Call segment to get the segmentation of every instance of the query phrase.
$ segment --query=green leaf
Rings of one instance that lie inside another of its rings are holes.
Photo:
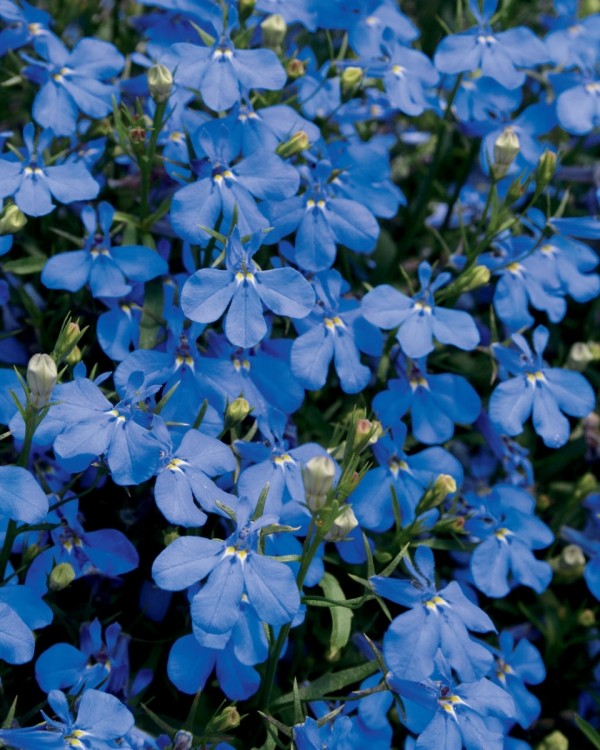
[[[595,729],[587,722],[579,716],[575,714],[575,722],[577,726],[580,730],[587,738],[597,750],[600,750],[600,733]]]
[[[335,606],[330,608],[330,612],[332,620],[332,628],[330,638],[330,647],[326,657],[330,662],[337,659],[342,649],[347,645],[351,632],[351,624],[353,616],[352,610],[346,607]],[[330,599],[346,601],[346,597],[337,579],[331,574],[326,572],[323,577],[319,585],[323,590],[326,597]]]
[[[379,667],[376,661],[371,661],[337,672],[329,673],[315,680],[309,685],[299,689],[298,693],[301,700],[306,701],[319,700],[326,696],[339,691],[350,685],[361,681],[378,671]],[[293,705],[294,696],[292,692],[280,697],[272,704],[273,708],[280,708],[287,705]]]
[[[3,270],[6,272],[18,275],[25,275],[39,273],[44,268],[47,258],[41,254],[40,256],[31,256],[7,261],[2,264]]]

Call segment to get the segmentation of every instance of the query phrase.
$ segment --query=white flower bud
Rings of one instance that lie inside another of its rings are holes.
[[[49,403],[52,391],[57,382],[58,375],[56,364],[50,355],[46,354],[36,354],[31,357],[28,364],[26,377],[30,392],[31,403],[39,409],[45,406]]]

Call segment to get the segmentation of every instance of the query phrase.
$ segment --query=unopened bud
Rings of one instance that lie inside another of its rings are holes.
[[[568,356],[567,365],[571,370],[584,371],[588,364],[592,362],[600,359],[600,345],[594,342],[577,342],[572,346]]]
[[[311,511],[317,512],[324,507],[329,492],[333,486],[335,475],[335,462],[328,456],[320,455],[314,457],[307,462],[302,471],[303,478],[306,495],[306,502]]]
[[[166,548],[180,536],[177,530],[173,529],[169,529],[163,533],[163,542]]]
[[[578,615],[577,620],[579,624],[583,627],[590,628],[596,624],[596,620],[594,611],[590,609],[583,609]]]
[[[47,354],[35,354],[30,358],[27,368],[26,378],[30,391],[30,398],[32,405],[38,409],[42,408],[48,404],[50,400],[51,394],[57,382],[58,376],[56,364],[53,358]]]
[[[23,564],[27,566],[41,553],[42,549],[40,545],[36,544],[32,544],[25,547],[23,552],[22,559]]]
[[[193,734],[188,731],[184,730],[179,730],[175,735],[173,742],[173,750],[191,750],[193,742]]]
[[[146,128],[137,125],[130,128],[129,133],[130,140],[134,144],[144,144],[146,137]]]
[[[335,520],[332,526],[325,536],[325,540],[336,542],[340,541],[347,537],[352,530],[358,526],[358,522],[350,505],[345,505],[341,513]]]
[[[569,746],[569,741],[561,732],[557,730],[544,738],[537,746],[537,750],[568,750]]]
[[[351,66],[344,69],[340,79],[342,99],[347,100],[352,98],[357,91],[363,79],[364,74],[362,69],[356,66]]]
[[[276,154],[285,159],[300,153],[310,147],[310,142],[307,133],[301,129],[295,133],[287,140],[280,143],[277,147],[275,151]]]
[[[173,87],[173,77],[171,71],[165,66],[161,64],[155,64],[148,70],[147,79],[149,92],[153,100],[157,103],[164,103],[169,97]]]
[[[558,559],[558,572],[583,572],[586,561],[583,551],[579,545],[573,544],[568,544],[562,551]]]
[[[25,226],[27,222],[27,218],[16,204],[10,204],[5,206],[0,217],[0,235],[14,234]]]
[[[71,351],[65,358],[65,362],[70,366],[74,366],[80,362],[82,358],[82,353],[79,347],[75,346]]]
[[[73,567],[70,563],[60,563],[51,570],[48,580],[48,586],[51,591],[61,591],[70,585],[77,576]]]
[[[456,480],[449,474],[439,474],[436,478],[434,482],[424,495],[419,504],[419,513],[441,505],[449,495],[453,495],[456,491]]]
[[[226,411],[226,419],[229,424],[236,424],[243,421],[249,414],[251,409],[249,402],[240,396],[229,404]]]
[[[60,332],[52,355],[56,362],[60,364],[61,362],[66,360],[73,351],[84,334],[86,329],[82,331],[78,323],[74,321],[69,321],[64,324]]]
[[[493,168],[494,176],[498,179],[504,177],[520,151],[520,142],[517,134],[511,126],[507,126],[504,130],[498,137],[494,143],[493,152],[494,163]]]
[[[540,158],[535,174],[536,188],[540,191],[546,188],[554,176],[556,170],[557,158],[556,153],[546,149]]]
[[[490,281],[491,275],[489,268],[481,265],[476,265],[471,267],[458,277],[451,288],[458,293],[462,293],[473,290],[485,285]]]
[[[360,452],[365,449],[368,445],[374,445],[383,434],[383,429],[381,424],[378,420],[359,419],[356,424],[354,442],[354,446],[356,451]]]
[[[525,193],[528,188],[529,183],[528,180],[522,181],[520,179],[516,179],[510,184],[506,194],[506,202],[510,205],[521,199]]]
[[[287,73],[289,78],[293,80],[297,79],[305,74],[306,66],[300,59],[294,58],[288,62],[287,67]]]
[[[275,50],[279,49],[286,36],[287,30],[287,24],[284,18],[278,14],[274,14],[269,16],[260,24],[262,33],[262,41],[264,46]]]
[[[252,13],[256,4],[256,0],[238,0],[238,7],[240,19],[244,22]]]
[[[221,713],[213,718],[210,725],[212,731],[219,732],[226,732],[239,726],[241,719],[238,711],[235,706],[228,706],[223,709]]]

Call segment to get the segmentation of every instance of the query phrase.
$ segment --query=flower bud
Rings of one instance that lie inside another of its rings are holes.
[[[240,19],[244,22],[252,13],[256,4],[256,0],[238,0],[238,8]]]
[[[494,176],[498,179],[504,177],[520,151],[520,142],[517,134],[511,126],[507,126],[495,141],[493,149],[493,157],[494,161],[493,170]]]
[[[269,16],[260,24],[262,33],[262,42],[264,46],[276,50],[280,48],[287,32],[287,24],[284,18],[278,14],[274,14]]]
[[[13,234],[17,232],[27,224],[27,218],[19,208],[14,204],[8,204],[4,209],[0,218],[0,236],[9,234]]]
[[[363,419],[359,419],[356,424],[355,430],[354,445],[355,450],[360,453],[369,445],[374,445],[383,434],[383,428],[380,422],[376,420]]]
[[[324,507],[328,493],[333,486],[335,475],[335,463],[329,456],[319,455],[309,460],[303,468],[302,473],[306,495],[306,502],[311,511],[317,512]]]
[[[556,171],[557,157],[553,151],[545,150],[540,158],[535,174],[536,188],[540,191],[546,188],[551,181]]]
[[[86,328],[82,330],[77,322],[71,321],[67,319],[68,322],[64,323],[59,334],[54,350],[52,354],[53,358],[59,364],[67,359],[85,333]]]
[[[287,73],[289,78],[293,80],[302,77],[305,73],[306,66],[302,61],[296,58],[294,58],[288,62],[287,67]]]
[[[578,615],[577,619],[578,623],[583,627],[590,628],[596,624],[596,620],[594,611],[590,609],[583,609]]]
[[[163,542],[166,548],[168,546],[180,536],[177,530],[172,528],[167,530],[163,533]]]
[[[537,750],[568,750],[569,746],[569,741],[561,732],[557,730],[544,738],[537,746]]]
[[[179,730],[175,735],[173,743],[173,750],[191,750],[193,742],[193,734],[185,730]]]
[[[28,362],[26,377],[30,392],[30,400],[34,407],[41,409],[49,403],[52,391],[57,382],[58,376],[56,364],[53,358],[47,354],[34,354]]]
[[[239,397],[230,403],[227,408],[226,415],[226,421],[230,424],[236,424],[243,421],[249,414],[251,410],[250,404],[246,399]]]
[[[238,711],[235,706],[227,706],[216,716],[215,716],[211,722],[211,730],[217,732],[226,732],[239,726],[241,719]]]
[[[583,572],[586,561],[583,551],[579,545],[575,544],[568,544],[562,551],[558,559],[558,571],[571,573],[572,572]]]
[[[51,591],[61,591],[70,585],[77,576],[73,567],[70,563],[60,563],[51,570],[48,580],[48,586]]]
[[[173,77],[171,71],[165,66],[161,64],[155,64],[148,71],[147,77],[149,92],[153,100],[157,103],[164,103],[169,97],[173,87]]]
[[[275,151],[277,155],[285,159],[300,153],[303,151],[308,149],[311,145],[307,134],[305,131],[301,130],[295,133],[286,141],[281,142],[277,147]]]
[[[359,67],[355,66],[351,66],[344,69],[340,79],[342,99],[347,100],[353,97],[360,86],[364,75],[363,70]]]
[[[340,541],[347,537],[352,530],[358,526],[358,521],[356,518],[350,505],[345,505],[342,510],[325,536],[325,540],[336,542]]]
[[[455,480],[450,474],[439,474],[436,478],[432,485],[427,491],[421,500],[418,507],[420,513],[440,505],[448,496],[455,493],[457,489],[457,485]]]
[[[572,346],[568,356],[567,367],[579,371],[583,371],[589,363],[600,359],[600,345],[594,342],[577,342]]]
[[[65,357],[65,361],[69,366],[73,366],[80,362],[82,358],[82,353],[79,347],[75,346],[69,354]]]
[[[490,281],[491,275],[489,268],[481,265],[476,265],[471,267],[458,277],[452,286],[452,291],[458,293],[462,293],[473,290],[485,285]]]

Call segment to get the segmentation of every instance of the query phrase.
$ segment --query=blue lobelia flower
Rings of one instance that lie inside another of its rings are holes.
[[[418,273],[421,289],[412,299],[389,285],[381,285],[366,294],[362,301],[362,312],[367,321],[383,329],[390,329],[400,326],[396,336],[404,353],[411,358],[420,358],[434,350],[433,338],[444,344],[451,344],[467,351],[475,348],[481,339],[478,330],[472,317],[466,311],[446,309],[435,305],[434,293],[449,282],[452,276],[446,272],[442,273],[432,282],[432,268],[428,262],[424,261],[419,265]]]
[[[6,25],[0,31],[0,56],[5,55],[7,51],[17,49],[31,42],[36,36],[49,33],[49,27],[52,21],[50,15],[45,11],[30,4],[23,0],[18,4],[9,0],[3,0],[0,4],[0,18]]]
[[[415,519],[415,514],[419,502],[428,487],[443,473],[452,477],[458,487],[462,484],[463,472],[460,462],[448,452],[439,446],[428,448],[416,454],[408,455],[402,450],[407,434],[407,427],[401,422],[392,428],[391,433],[379,439],[372,449],[380,466],[369,470],[349,498],[356,516],[363,527],[376,531],[385,531],[391,528],[395,523],[394,502],[394,493],[397,500],[403,526],[409,526]]]
[[[88,170],[83,161],[78,161],[52,166],[45,166],[43,151],[50,146],[54,135],[52,131],[46,128],[40,135],[36,145],[35,140],[35,129],[33,123],[28,123],[23,130],[23,137],[25,148],[22,154],[22,161],[11,157],[0,157],[0,198],[12,196],[16,204],[25,214],[36,217],[48,214],[54,209],[53,199],[66,204],[82,200],[88,200],[96,197],[100,187]]]
[[[431,374],[426,371],[426,360],[422,359],[416,363],[412,361],[410,375],[399,362],[397,366],[400,378],[388,380],[386,390],[377,394],[373,400],[373,409],[384,426],[394,428],[405,414],[410,411],[413,435],[421,442],[427,444],[443,443],[453,437],[455,423],[470,424],[476,420],[481,410],[481,401],[476,391],[464,377],[450,373]]]
[[[48,577],[55,565],[66,563],[72,567],[76,579],[89,575],[119,576],[136,568],[139,560],[136,549],[123,533],[114,529],[103,529],[87,532],[83,528],[77,498],[73,498],[48,514],[47,522],[55,525],[51,532],[41,532],[35,543],[44,548],[34,559],[27,572],[26,579],[27,586],[40,595],[46,593],[48,586]]]
[[[34,727],[11,729],[0,729],[0,739],[10,747],[14,747],[20,750],[63,750],[74,747],[89,750],[106,750],[119,747],[127,748],[127,744],[117,744],[134,726],[134,717],[124,704],[114,696],[94,689],[88,689],[82,695],[78,703],[76,719],[72,718],[67,698],[63,692],[55,689],[48,694],[48,703],[58,718],[53,719],[42,711],[44,722]]]
[[[140,406],[148,394],[137,392],[143,381],[143,374],[139,371],[131,376],[126,397],[115,406],[109,402],[95,383],[86,378],[78,378],[72,382],[58,385],[52,395],[58,402],[50,409],[50,416],[56,422],[62,423],[62,429],[54,441],[54,450],[60,461],[72,471],[82,471],[101,455],[105,456],[113,480],[119,485],[138,484],[150,478],[157,468],[160,454],[160,442],[152,431],[153,422],[162,420],[143,411]]]
[[[132,288],[128,281],[145,282],[167,272],[168,266],[165,260],[155,251],[147,247],[136,245],[113,246],[110,230],[114,219],[115,209],[106,202],[101,202],[98,207],[97,215],[93,207],[85,206],[82,211],[81,218],[87,232],[84,249],[60,253],[48,259],[42,272],[41,281],[49,289],[64,289],[72,292],[77,291],[88,282],[93,296],[110,298],[126,296]]]
[[[219,37],[211,48],[185,43],[176,43],[172,48],[176,82],[199,92],[207,107],[216,112],[228,110],[241,100],[243,93],[252,89],[267,90],[280,90],[285,84],[287,75],[276,54],[271,49],[239,49],[234,46],[227,32],[223,30],[219,33]]]
[[[549,336],[548,330],[543,326],[538,326],[533,333],[534,355],[524,337],[517,333],[511,336],[516,348],[507,348],[493,344],[494,355],[501,365],[512,377],[499,384],[492,393],[489,405],[490,420],[504,433],[511,436],[519,434],[523,431],[523,424],[533,412],[533,427],[548,447],[557,448],[565,444],[569,438],[570,426],[565,414],[576,417],[585,417],[595,406],[594,391],[584,376],[579,373],[559,368],[549,368],[542,358]]]
[[[469,0],[469,7],[479,26],[459,34],[453,34],[446,37],[439,44],[434,57],[434,62],[439,71],[443,73],[454,74],[481,69],[483,76],[489,76],[508,89],[518,88],[525,82],[525,73],[517,67],[529,68],[548,61],[549,57],[544,44],[528,28],[521,26],[494,34],[489,22],[496,11],[497,0],[484,0],[483,13],[479,7],[478,0]]]
[[[505,690],[512,696],[515,706],[515,718],[522,728],[526,729],[538,718],[541,712],[541,704],[537,697],[527,690],[526,684],[540,684],[545,678],[546,672],[543,660],[538,650],[526,639],[522,637],[516,645],[512,632],[504,630],[499,636],[499,649],[490,648],[495,657],[495,662],[490,679]]]
[[[291,353],[291,365],[294,375],[304,387],[313,390],[321,389],[325,384],[330,363],[333,358],[342,389],[347,393],[357,393],[365,388],[371,377],[371,370],[361,363],[359,350],[376,357],[381,353],[382,341],[379,332],[362,317],[358,302],[341,298],[347,287],[347,283],[335,269],[316,274],[313,280],[318,300],[313,312],[306,320],[297,325],[300,335],[293,343]]]
[[[430,548],[420,545],[414,554],[414,564],[405,562],[412,579],[404,580],[375,576],[370,579],[374,590],[378,595],[409,608],[409,611],[397,616],[390,625],[384,638],[384,653],[386,664],[397,679],[419,681],[429,677],[434,673],[435,664],[434,660],[439,649],[453,671],[457,673],[461,680],[469,682],[480,679],[487,674],[494,660],[488,649],[470,637],[469,632],[495,632],[495,628],[489,617],[466,597],[458,583],[453,581],[440,590],[436,585],[433,554]]]
[[[273,229],[266,235],[265,244],[271,244],[296,231],[295,244],[295,260],[301,268],[310,271],[320,271],[331,267],[336,257],[336,245],[341,244],[356,252],[369,253],[374,250],[379,233],[379,225],[368,204],[364,205],[355,198],[350,199],[344,195],[343,175],[336,185],[337,174],[330,159],[322,159],[300,169],[307,188],[302,195],[279,201],[267,201],[263,207]]]
[[[353,726],[353,720],[347,716],[341,716],[324,723],[318,722],[308,716],[303,723],[295,725],[293,729],[294,746],[299,750],[320,750],[324,748],[335,748],[339,750],[356,750],[356,746],[351,737]]]
[[[285,162],[273,153],[262,149],[234,164],[241,152],[241,137],[232,138],[232,129],[222,119],[210,121],[200,126],[190,137],[197,159],[192,165],[198,177],[197,181],[178,190],[174,195],[171,210],[171,222],[176,232],[184,239],[194,244],[206,245],[211,236],[201,227],[212,229],[220,227],[228,234],[235,214],[242,237],[265,228],[270,222],[256,204],[255,199],[272,200],[278,202],[295,194],[299,184],[299,176],[296,168]]]
[[[210,478],[232,471],[238,466],[230,448],[215,438],[204,435],[194,429],[188,430],[177,447],[173,446],[168,431],[164,428],[158,433],[163,439],[163,449],[161,453],[161,464],[158,471],[154,492],[157,505],[167,520],[172,523],[187,527],[196,527],[204,524],[207,517],[204,511],[222,514],[215,502],[218,501],[234,509],[238,499],[220,489]]]
[[[39,592],[29,585],[22,585],[9,583],[0,589],[0,658],[11,664],[20,664],[27,663],[33,658],[35,647],[34,629],[42,628],[50,624],[53,618],[53,612],[40,597],[45,592]]]
[[[600,80],[586,72],[576,76],[572,75],[572,85],[566,88],[558,96],[556,102],[556,113],[560,126],[569,133],[575,135],[585,135],[600,125]]]
[[[121,625],[112,622],[105,630],[104,639],[102,635],[102,626],[97,618],[90,623],[82,624],[80,631],[80,649],[68,643],[56,643],[40,655],[36,661],[35,668],[36,679],[41,689],[45,692],[70,688],[70,694],[76,695],[84,689],[93,688],[117,695],[125,694],[129,677],[129,664],[128,651],[129,637],[122,633]]]
[[[404,15],[394,3],[384,2],[380,0],[374,0],[367,4],[367,13],[361,15],[350,21],[348,32],[349,44],[360,57],[375,58],[380,54],[383,34],[388,28],[392,33],[392,38],[402,44],[407,44],[418,38],[419,30],[408,16]]]
[[[238,620],[244,593],[262,621],[275,625],[282,625],[293,620],[300,607],[300,598],[292,571],[284,564],[256,552],[260,529],[277,522],[277,516],[263,516],[257,521],[249,520],[255,503],[243,497],[237,505],[237,530],[224,541],[195,537],[178,537],[158,556],[153,565],[153,577],[158,586],[167,590],[183,590],[208,577],[207,582],[191,600],[191,615],[194,626],[207,633],[221,634],[229,632]]]
[[[527,491],[511,485],[497,484],[487,496],[468,494],[467,499],[474,512],[465,522],[465,528],[479,543],[471,555],[470,570],[476,587],[488,596],[498,598],[504,597],[510,592],[512,585],[519,584],[528,586],[540,594],[547,588],[552,577],[552,569],[548,563],[537,560],[531,550],[546,548],[554,539],[552,532],[534,513],[535,500]]]
[[[584,500],[583,504],[589,514],[588,521],[583,531],[578,531],[568,527],[561,527],[561,537],[572,544],[578,545],[589,559],[583,571],[583,575],[590,592],[600,601],[600,494],[593,493]]]
[[[181,297],[181,306],[187,317],[199,323],[207,323],[219,320],[227,309],[224,325],[225,334],[233,345],[245,348],[256,346],[267,334],[267,325],[264,317],[263,306],[279,315],[295,318],[304,318],[312,311],[316,297],[311,286],[297,270],[287,267],[261,271],[252,258],[262,242],[262,233],[256,233],[245,247],[242,243],[237,227],[229,238],[225,249],[227,270],[208,268],[197,271],[183,286]]]
[[[93,38],[80,39],[72,52],[53,34],[45,34],[34,37],[33,47],[42,60],[22,55],[29,64],[24,69],[24,75],[42,85],[33,102],[32,115],[34,120],[44,128],[51,128],[57,136],[69,136],[76,132],[79,111],[94,119],[105,117],[112,111],[112,100],[119,95],[118,88],[105,82],[121,73],[125,61],[123,56],[111,43]]]
[[[510,746],[505,743],[505,722],[514,718],[515,710],[513,699],[509,693],[486,678],[466,681],[456,685],[451,672],[451,666],[442,656],[436,659],[436,670],[431,678],[418,684],[402,683],[402,698],[406,711],[406,723],[410,730],[419,734],[418,739],[405,746],[413,750],[464,750],[506,750]],[[390,682],[394,688],[394,679]]]

